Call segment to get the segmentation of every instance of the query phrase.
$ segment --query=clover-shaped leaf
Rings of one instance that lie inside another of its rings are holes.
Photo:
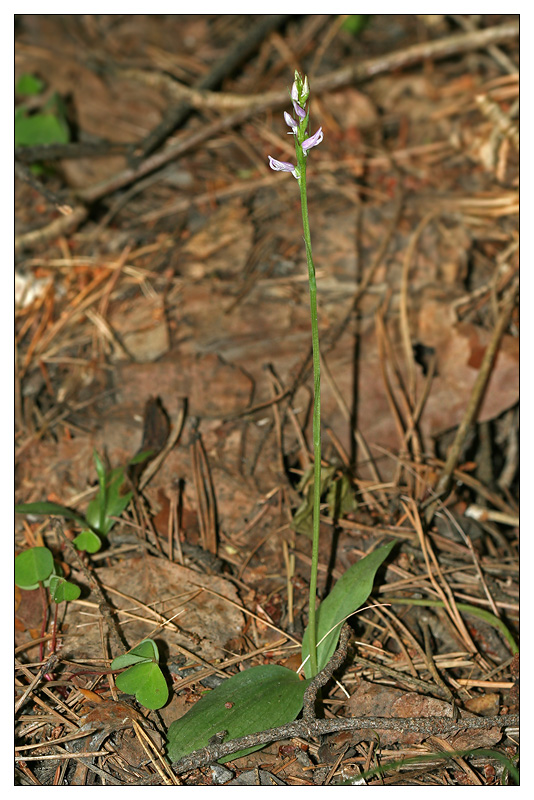
[[[24,551],[17,556],[15,560],[15,581],[16,585],[23,589],[30,590],[38,588],[40,582],[44,581],[50,576],[54,569],[53,555],[47,547],[35,547]]]
[[[139,644],[127,653],[117,657],[112,661],[111,668],[114,670],[119,669],[139,663],[150,661],[158,663],[159,659],[159,652],[155,641],[151,639],[145,639]]]
[[[72,541],[78,550],[90,553],[96,553],[102,548],[102,542],[99,536],[89,529],[85,529]]]
[[[130,667],[116,677],[116,687],[128,694],[133,694],[141,705],[153,710],[160,708],[168,701],[168,687],[164,676],[158,664],[159,654],[155,640],[147,639],[140,643],[129,652],[118,657],[113,660],[111,666],[112,670]]]
[[[154,710],[162,707],[168,701],[168,685],[158,664],[150,660],[133,665],[115,678],[116,686],[125,693],[135,695],[137,701],[147,708]]]
[[[75,600],[80,596],[81,591],[80,587],[68,581],[62,577],[54,574],[50,579],[50,584],[49,584],[52,600],[57,603]]]

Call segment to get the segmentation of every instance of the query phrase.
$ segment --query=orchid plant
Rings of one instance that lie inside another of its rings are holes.
[[[278,171],[291,172],[299,183],[304,236],[307,258],[311,322],[314,390],[313,421],[314,469],[312,527],[312,557],[309,593],[309,623],[310,667],[313,677],[317,672],[316,641],[316,599],[319,547],[320,504],[321,492],[321,445],[320,390],[320,358],[315,268],[313,262],[307,200],[306,171],[308,151],[323,141],[322,126],[312,136],[308,136],[309,112],[306,107],[310,92],[307,75],[304,79],[295,71],[295,80],[290,91],[295,117],[291,116],[288,112],[284,112],[284,118],[294,137],[297,163],[283,162],[268,156],[271,169]]]
[[[259,665],[237,673],[204,696],[183,716],[171,724],[168,733],[167,753],[172,763],[207,745],[211,737],[224,735],[226,741],[290,722],[295,719],[302,709],[305,690],[317,674],[327,666],[337,647],[342,623],[360,608],[370,595],[376,573],[393,548],[393,541],[378,548],[351,566],[336,583],[331,591],[316,610],[321,486],[320,389],[320,361],[316,280],[312,252],[306,188],[306,171],[308,152],[324,140],[321,126],[312,136],[308,135],[309,111],[307,107],[310,89],[307,77],[302,78],[297,71],[290,93],[293,115],[285,111],[284,118],[295,143],[296,163],[281,161],[268,156],[272,170],[291,173],[298,180],[308,271],[313,359],[314,393],[313,428],[314,462],[312,545],[312,558],[309,597],[308,625],[302,643],[302,669],[305,680],[292,670],[276,664]],[[221,759],[222,764],[259,748],[255,746]]]

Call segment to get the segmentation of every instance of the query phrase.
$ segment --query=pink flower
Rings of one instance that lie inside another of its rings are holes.
[[[294,176],[294,177],[298,178],[298,173],[296,167],[292,163],[279,161],[273,158],[269,154],[269,164],[272,170],[278,171],[291,172]]]
[[[322,142],[324,137],[323,136],[322,127],[320,127],[313,136],[306,139],[302,144],[302,149],[306,155],[308,150],[316,146]]]

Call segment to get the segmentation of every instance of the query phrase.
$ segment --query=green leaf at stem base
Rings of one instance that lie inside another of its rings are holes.
[[[396,542],[392,541],[369,554],[351,566],[336,583],[330,593],[320,605],[316,612],[317,628],[317,667],[318,673],[322,670],[335,652],[339,638],[342,621],[359,609],[370,595],[377,570],[388,556]],[[302,658],[306,663],[304,669],[306,677],[311,677],[309,654],[309,632],[307,628],[303,638],[302,651]]]
[[[304,694],[309,681],[302,681],[292,670],[276,665],[263,665],[248,669],[231,677],[201,699],[182,717],[171,724],[168,733],[168,757],[174,762],[194,751],[207,745],[211,737],[223,730],[227,732],[226,740],[232,739],[291,722],[296,718],[302,707]],[[257,745],[221,759],[221,763],[237,758],[260,748]]]

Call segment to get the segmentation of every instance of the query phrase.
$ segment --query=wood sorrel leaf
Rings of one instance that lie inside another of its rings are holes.
[[[233,676],[203,697],[182,717],[169,726],[167,751],[170,760],[174,762],[194,751],[207,745],[211,737],[223,730],[227,731],[227,740],[233,739],[293,721],[302,708],[303,696],[309,682],[300,680],[297,674],[291,670],[277,665],[264,665],[250,668]],[[255,746],[220,759],[221,764],[262,748]]]
[[[24,551],[17,556],[15,560],[15,581],[16,585],[23,589],[30,590],[38,588],[39,582],[45,581],[50,575],[54,568],[53,556],[50,550],[45,547],[35,547]]]
[[[317,647],[317,668],[320,672],[326,665],[335,651],[339,638],[341,628],[340,623],[348,616],[358,610],[370,595],[377,570],[390,553],[395,544],[394,540],[369,554],[350,567],[337,582],[330,593],[320,605],[316,613],[317,625],[317,640],[318,644],[326,636],[322,642]],[[309,657],[309,631],[307,627],[303,638],[302,651],[303,662]],[[307,677],[311,677],[310,661],[308,658],[303,671]]]
[[[112,661],[111,668],[114,670],[123,668],[138,663],[150,661],[158,663],[159,659],[159,652],[155,641],[151,639],[146,639],[139,644],[127,653],[117,657]]]
[[[85,529],[72,541],[78,550],[90,553],[96,553],[102,548],[102,542],[99,536],[92,531]]]
[[[51,577],[49,585],[52,599],[54,602],[59,603],[65,601],[71,601],[77,599],[80,595],[81,591],[80,587],[70,582],[59,576],[56,575]]]
[[[138,702],[145,707],[153,710],[161,708],[168,700],[168,687],[164,676],[158,664],[151,661],[146,661],[136,664],[117,676],[115,682],[117,687],[126,694],[134,694]]]

